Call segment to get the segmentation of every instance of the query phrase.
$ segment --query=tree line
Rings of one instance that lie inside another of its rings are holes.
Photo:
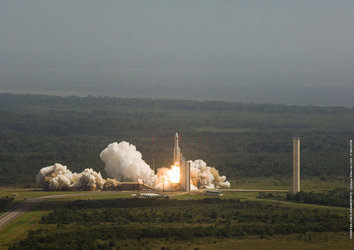
[[[99,159],[99,153],[111,142],[125,140],[137,146],[138,150],[142,152],[143,158],[150,165],[154,159],[156,167],[169,166],[171,163],[174,132],[179,132],[182,136],[181,148],[184,155],[188,160],[202,159],[229,177],[240,177],[244,176],[263,177],[275,176],[284,177],[291,177],[291,159],[292,155],[291,138],[296,135],[301,137],[302,169],[302,176],[319,176],[330,177],[347,175],[347,155],[349,139],[354,133],[354,109],[337,107],[325,107],[247,104],[221,102],[153,99],[130,99],[106,97],[64,97],[37,95],[22,95],[0,94],[0,186],[9,185],[34,186],[35,174],[43,167],[59,162],[66,165],[73,171],[81,171],[86,168],[93,168],[105,175],[103,163]],[[155,139],[152,143],[152,134]]]

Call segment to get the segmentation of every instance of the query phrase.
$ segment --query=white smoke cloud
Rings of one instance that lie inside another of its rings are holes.
[[[42,168],[39,172],[36,177],[36,183],[44,189],[47,190],[93,190],[102,190],[105,182],[100,173],[95,172],[93,169],[86,169],[81,173],[72,173],[67,167],[62,165],[56,162],[54,165]]]
[[[92,190],[90,191],[98,190],[102,190],[105,183],[105,181],[102,177],[100,173],[95,172],[92,168],[87,168],[82,172],[76,175],[74,180],[73,187],[74,189],[83,190]]]
[[[226,181],[226,176],[220,176],[218,170],[217,171],[214,167],[210,167],[202,160],[194,160],[196,161],[191,161],[191,190],[197,190],[199,185],[199,188],[205,189],[226,188],[230,188],[230,182]]]
[[[124,141],[119,143],[115,142],[108,145],[100,154],[100,158],[105,164],[105,170],[110,178],[103,179],[100,173],[95,172],[93,169],[89,168],[80,173],[72,173],[67,167],[57,163],[51,166],[45,167],[40,170],[36,177],[36,183],[44,189],[49,190],[115,190],[119,189],[120,181],[128,181],[144,183],[154,187],[158,190],[176,190],[179,186],[179,179],[180,169],[175,166],[171,166],[171,168],[159,168],[156,176],[150,167],[142,158],[142,154],[136,150],[135,146]],[[230,188],[230,183],[226,180],[226,176],[220,176],[218,171],[214,167],[210,167],[202,160],[191,161],[191,190],[223,188]]]
[[[42,168],[39,172],[36,177],[36,183],[45,189],[50,190],[61,190],[68,189],[72,186],[73,175],[71,171],[67,169],[67,167],[62,165],[58,163],[55,163],[54,165]]]
[[[107,191],[112,191],[117,190],[118,186],[119,186],[120,182],[119,182],[115,179],[107,178],[104,184],[104,185],[103,189]]]
[[[138,151],[137,151],[135,146],[124,141],[118,143],[116,142],[109,144],[106,149],[103,150],[100,155],[101,160],[105,163],[105,170],[110,178],[114,178],[120,181],[131,181],[138,182],[139,180],[149,185],[153,186],[156,178],[154,172],[146,162],[142,158],[142,154]]]

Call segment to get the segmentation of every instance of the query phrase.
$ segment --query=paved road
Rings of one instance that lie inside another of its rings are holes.
[[[27,199],[20,203],[9,211],[1,216],[0,219],[0,230],[2,229],[11,222],[13,221],[21,215],[28,211],[28,210],[36,204],[46,199],[59,198],[74,196],[90,195],[94,194],[97,195],[101,195],[113,193],[117,193],[114,191],[104,191],[100,192],[92,192],[82,193],[66,194],[46,196]],[[226,192],[281,192],[290,192],[287,190],[261,190],[239,189],[220,189],[221,191]],[[184,194],[187,192],[183,192],[181,193],[177,193],[180,194]]]
[[[24,201],[20,203],[9,211],[0,217],[0,230],[8,224],[23,214],[36,204],[42,201],[43,199],[43,197],[37,197],[39,198],[35,198],[27,199]]]
[[[59,198],[74,196],[91,195],[93,194],[98,195],[104,194],[115,193],[112,191],[107,191],[103,192],[95,192],[79,193],[69,194],[55,195],[47,196],[32,198],[27,199],[20,203],[9,211],[1,216],[0,219],[0,230],[20,216],[25,213],[32,207],[36,204],[46,199]]]

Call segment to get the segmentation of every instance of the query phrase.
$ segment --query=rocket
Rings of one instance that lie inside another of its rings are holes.
[[[179,164],[181,159],[181,154],[179,146],[179,137],[178,133],[175,134],[174,145],[174,149],[173,153],[174,157],[173,160],[174,158],[174,164]]]

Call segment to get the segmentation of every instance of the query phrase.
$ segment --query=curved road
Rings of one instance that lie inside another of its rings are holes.
[[[37,197],[39,198],[34,198],[28,199],[20,203],[9,211],[1,216],[0,219],[0,230],[8,224],[23,214],[36,204],[40,202],[45,198],[43,197]]]
[[[29,198],[20,203],[13,208],[9,211],[4,214],[0,217],[0,230],[1,230],[7,225],[26,212],[32,207],[36,204],[46,199],[53,198],[60,198],[74,196],[78,196],[96,194],[94,195],[103,194],[115,193],[115,191],[101,191],[103,192],[91,191],[93,192],[78,193],[70,194],[66,194],[46,196],[33,198]],[[220,189],[220,191],[227,192],[262,192],[260,191],[269,192],[288,192],[288,190],[260,190],[238,189]],[[185,194],[185,191],[184,193],[181,194]]]
[[[29,198],[20,203],[0,217],[0,230],[1,230],[7,225],[26,212],[32,207],[36,204],[46,199],[53,198],[60,198],[74,196],[78,196],[94,194],[96,195],[99,194],[105,194],[112,193],[115,191],[106,191],[102,192],[95,192],[79,193],[69,194],[55,195],[32,198]]]

